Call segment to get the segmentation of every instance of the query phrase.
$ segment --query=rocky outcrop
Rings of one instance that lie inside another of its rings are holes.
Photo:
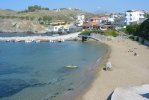
[[[116,88],[111,96],[111,99],[109,100],[149,100],[149,83],[148,85],[144,85],[135,87],[119,88]]]
[[[44,26],[43,26],[36,22],[26,20],[12,19],[0,19],[0,31],[3,32],[24,32],[39,33],[43,33],[47,32],[47,28]]]

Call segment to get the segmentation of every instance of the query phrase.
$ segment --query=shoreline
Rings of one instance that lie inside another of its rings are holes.
[[[90,84],[87,85],[89,86],[85,87],[87,88],[83,90],[79,96],[75,99],[73,100],[85,100],[83,98],[84,94],[85,96],[87,92],[90,91],[94,84],[96,80],[99,76],[100,75],[100,71],[103,69],[109,58],[111,53],[111,47],[107,44],[101,41],[98,41],[93,39],[93,41],[96,41],[106,46],[106,52],[102,58],[101,59],[99,57],[98,61],[100,59],[100,62],[97,63],[96,66],[94,74],[94,79],[91,80]]]
[[[144,78],[147,77],[149,77],[148,70],[149,72],[149,68],[146,66],[149,66],[149,64],[147,60],[147,56],[149,59],[149,54],[148,47],[141,45],[135,41],[134,41],[127,39],[123,39],[121,40],[117,40],[107,41],[101,42],[108,46],[111,50],[110,49],[110,53],[107,58],[106,58],[102,60],[106,60],[99,65],[100,70],[97,70],[95,79],[93,81],[90,86],[86,89],[86,91],[79,96],[80,97],[75,100],[107,100],[109,96],[114,90],[115,88],[122,87],[132,86],[145,84],[148,83],[149,83],[149,79]],[[103,66],[109,59],[112,63],[112,71],[106,71],[102,70]],[[128,53],[130,52],[126,51],[130,49],[135,49],[133,51],[133,52],[137,52],[140,55],[136,57],[132,54],[134,53]],[[143,66],[143,68],[140,68],[140,66]],[[139,74],[137,73],[141,73],[141,75]],[[130,71],[133,70],[133,72]],[[138,48],[136,49],[133,48]],[[130,62],[131,60],[131,64]]]
[[[97,76],[97,71],[103,69],[100,67],[103,65],[107,62],[107,58],[108,58],[111,51],[110,52],[109,46],[103,43],[93,39],[90,39],[86,42],[90,42],[92,41],[96,42],[100,45],[104,45],[106,49],[106,51],[103,56],[98,58],[95,63],[91,66],[90,66],[91,68],[87,74],[86,72],[85,78],[82,82],[77,88],[72,91],[69,91],[67,92],[63,95],[62,95],[55,100],[82,100],[81,97],[81,96],[85,94],[86,91],[90,89],[90,86]],[[99,66],[100,64],[101,66]]]
[[[92,52],[93,53],[89,55],[92,55],[94,53],[95,56],[96,54],[95,60],[94,58],[93,62],[91,62],[88,64],[85,65],[88,67],[84,68],[82,66],[82,71],[79,72],[83,73],[82,72],[84,73],[79,75],[81,75],[80,79],[78,80],[80,80],[79,84],[80,82],[82,83],[78,85],[80,86],[76,85],[77,86],[75,89],[75,86],[73,86],[72,82],[69,87],[69,84],[68,86],[64,92],[63,91],[61,92],[60,90],[59,94],[54,94],[58,92],[53,93],[53,96],[56,95],[56,98],[54,97],[55,100],[59,95],[63,95],[63,93],[65,94],[66,92],[69,93],[68,95],[69,97],[70,95],[69,94],[71,94],[71,92],[73,96],[74,94],[73,90],[74,91],[78,88],[80,90],[84,90],[86,87],[86,85],[87,87],[89,82],[89,84],[91,83],[90,78],[91,80],[94,78],[92,78],[95,72],[95,70],[96,66],[94,66],[95,64],[95,62],[97,62],[96,65],[99,62],[100,62],[101,59],[105,53],[105,51],[106,47],[104,50],[103,46],[104,48],[105,46],[100,43],[96,41],[95,41],[96,42],[92,44],[92,43],[89,42],[94,42],[94,41],[89,41],[87,42],[87,46],[94,45],[90,47],[94,47],[90,49],[92,50],[91,51],[93,50],[91,49],[95,49],[96,53]],[[19,93],[19,91],[17,95],[16,93],[17,96],[14,95],[14,99],[16,97],[19,97],[20,94],[22,94],[20,97],[22,96],[23,98],[23,94],[29,90],[31,89],[30,88],[22,90],[22,91],[24,91]],[[55,84],[55,82],[52,82],[55,80],[51,80],[50,82],[49,80],[47,84]],[[82,48],[82,44],[85,45],[86,45],[86,43],[82,43],[81,41],[78,41],[79,45],[80,43]],[[65,81],[65,77],[62,76],[60,79],[62,79],[62,80],[59,81],[63,81],[64,78]],[[77,93],[78,94],[74,97],[77,97],[79,95],[80,91],[79,91],[75,93]],[[103,48],[101,53],[97,53],[99,52],[101,47]],[[61,71],[61,67],[60,70],[58,68],[58,72]],[[85,61],[89,61],[89,60],[85,60],[84,64],[85,63],[87,62]],[[70,99],[62,99],[65,100],[72,100]],[[44,96],[48,98],[48,95]],[[62,100],[61,98],[57,100]],[[90,52],[86,53],[89,54]],[[80,77],[77,77],[75,78],[79,78]],[[79,49],[78,49],[79,51],[81,50]],[[82,50],[87,50],[85,49],[84,49]],[[89,56],[88,56],[86,57],[91,57]],[[80,60],[78,61],[83,61],[81,60]],[[99,49],[96,48],[98,47]],[[76,63],[78,63],[77,61]],[[61,73],[59,74],[61,75]],[[66,82],[65,84],[67,84]],[[71,85],[72,83],[72,87]],[[48,45],[49,47],[49,44]],[[13,51],[13,48],[12,49]],[[92,60],[92,57],[91,58]],[[76,71],[77,73],[77,70]],[[66,74],[67,76],[67,73]],[[82,76],[83,75],[83,78]],[[89,76],[86,76],[87,75]],[[81,89],[80,88],[81,86]],[[30,95],[29,96],[30,98]],[[50,98],[50,95],[49,96]],[[13,96],[12,97],[13,99]]]

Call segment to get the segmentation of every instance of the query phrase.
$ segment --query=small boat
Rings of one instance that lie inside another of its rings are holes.
[[[66,68],[73,68],[71,69],[75,68],[78,68],[78,66],[69,65],[67,66],[63,66]]]

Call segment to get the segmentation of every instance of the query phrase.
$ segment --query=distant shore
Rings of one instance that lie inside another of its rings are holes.
[[[149,79],[146,77],[149,77],[149,73],[148,75],[149,69],[149,62],[148,64],[149,52],[148,47],[147,47],[136,42],[128,39],[124,39],[120,40],[114,40],[103,42],[111,48],[111,52],[107,57],[103,59],[102,64],[100,64],[100,69],[96,72],[97,75],[95,79],[88,89],[86,89],[86,92],[80,95],[81,96],[76,99],[78,100],[107,100],[107,99],[112,92],[113,92],[115,88],[120,87],[140,85],[149,83]],[[112,71],[105,71],[102,69],[105,65],[107,61],[111,61],[112,65],[113,66]],[[134,53],[137,53],[137,56],[134,56]],[[132,50],[131,51],[131,52],[128,51]],[[108,57],[109,55],[109,59]]]

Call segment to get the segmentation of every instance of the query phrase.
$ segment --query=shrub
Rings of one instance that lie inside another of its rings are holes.
[[[140,26],[139,31],[140,34],[139,35],[144,38],[148,40],[149,40],[149,19],[145,20]]]
[[[128,25],[126,28],[126,32],[129,34],[137,36],[139,35],[139,31],[140,25],[136,24],[134,25]]]
[[[121,30],[120,28],[120,31],[125,32],[126,34],[126,31],[127,33],[126,28],[122,28]]]
[[[91,30],[87,30],[80,33],[82,35],[88,35],[93,32],[89,31]]]
[[[132,35],[128,37],[131,39],[134,40],[134,36]]]
[[[103,33],[105,33],[105,35],[109,36],[113,36],[114,37],[118,36],[118,33],[114,30],[107,30]]]
[[[84,35],[90,35],[92,33],[99,34],[103,34],[104,32],[100,30],[87,30],[82,32],[79,34]]]
[[[118,36],[118,33],[114,30],[108,30],[104,31],[100,30],[87,30],[82,32],[79,34],[84,35],[90,35],[92,33],[104,35],[109,36],[113,36],[114,37]]]

